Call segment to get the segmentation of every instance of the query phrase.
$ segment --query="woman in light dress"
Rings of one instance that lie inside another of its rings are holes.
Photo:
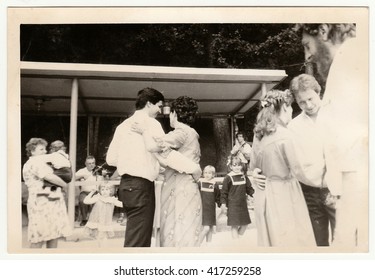
[[[28,239],[31,248],[42,248],[44,245],[47,248],[57,248],[59,239],[70,235],[72,231],[69,223],[66,204],[64,198],[52,198],[42,189],[46,180],[53,184],[66,189],[67,185],[62,179],[53,173],[53,169],[49,166],[41,156],[46,154],[47,142],[41,138],[31,138],[26,145],[26,149],[29,159],[23,166],[23,177],[28,190],[27,208],[29,221],[28,226]]]
[[[259,112],[254,130],[255,135],[250,169],[259,168],[266,177],[266,183],[265,188],[256,188],[255,201],[256,224],[258,235],[258,245],[263,246],[297,247],[304,246],[316,246],[313,231],[306,204],[299,181],[312,186],[322,186],[322,179],[320,175],[315,175],[311,172],[304,171],[296,155],[292,136],[286,127],[292,117],[292,106],[293,98],[289,90],[283,91],[274,90],[268,92],[263,102],[263,109]]]

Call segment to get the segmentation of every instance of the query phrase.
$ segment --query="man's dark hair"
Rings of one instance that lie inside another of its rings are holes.
[[[245,138],[245,134],[241,131],[238,131],[235,136],[237,139],[240,134],[241,136],[242,134],[243,138]]]
[[[158,103],[160,101],[164,102],[164,97],[162,93],[155,89],[148,87],[143,89],[138,92],[137,98],[135,106],[136,106],[136,110],[142,109],[146,106],[147,102],[154,104]]]
[[[197,103],[193,98],[186,96],[180,96],[171,103],[171,112],[176,112],[178,121],[179,121],[190,126],[194,123],[196,117],[198,112],[198,107]]]
[[[340,43],[344,42],[347,38],[355,37],[356,35],[356,24],[352,23],[331,24],[325,23],[320,23],[318,24],[296,24],[294,28],[294,29],[298,34],[302,36],[303,31],[304,32],[312,36],[317,36],[319,31],[320,26],[324,24],[327,25],[328,29],[328,38],[329,38],[335,43]]]

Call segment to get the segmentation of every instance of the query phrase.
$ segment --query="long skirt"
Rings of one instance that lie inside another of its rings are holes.
[[[299,182],[295,178],[288,180],[267,180],[265,190],[261,190],[257,189],[255,195],[255,203],[256,225],[258,233],[258,245],[263,246],[289,247],[316,246],[314,235],[307,207]]]
[[[191,175],[183,174],[167,169],[165,172],[165,181],[161,193],[160,229],[160,243],[161,247],[190,247],[199,246],[199,237],[202,230],[202,207],[201,198],[197,183],[193,179]]]

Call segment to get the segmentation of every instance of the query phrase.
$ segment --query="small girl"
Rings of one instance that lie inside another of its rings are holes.
[[[211,242],[212,239],[213,229],[216,224],[216,207],[215,202],[220,208],[220,192],[219,188],[214,179],[216,170],[213,166],[207,165],[203,170],[203,174],[204,178],[199,179],[199,189],[201,193],[202,205],[202,220],[203,230],[201,236],[201,243],[206,236],[206,242]]]
[[[103,247],[109,237],[113,237],[114,235],[112,224],[112,221],[114,209],[115,206],[119,207],[123,207],[123,203],[114,196],[115,192],[115,186],[107,182],[103,182],[99,187],[99,193],[95,191],[91,191],[86,197],[83,202],[86,204],[94,204],[87,223],[86,222],[85,228],[89,235],[98,239],[99,247]]]
[[[247,205],[247,195],[252,196],[254,192],[249,179],[246,175],[246,165],[242,162],[240,158],[236,156],[231,156],[229,163],[229,168],[232,170],[224,177],[223,184],[221,191],[221,210],[223,214],[227,214],[228,218],[227,222],[228,226],[231,226],[232,237],[236,239],[246,231],[247,225],[251,223]]]

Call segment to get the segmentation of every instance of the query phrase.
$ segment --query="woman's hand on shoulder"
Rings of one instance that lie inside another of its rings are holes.
[[[143,134],[145,130],[138,122],[134,122],[131,126],[131,131],[135,132],[141,135],[143,135]]]

